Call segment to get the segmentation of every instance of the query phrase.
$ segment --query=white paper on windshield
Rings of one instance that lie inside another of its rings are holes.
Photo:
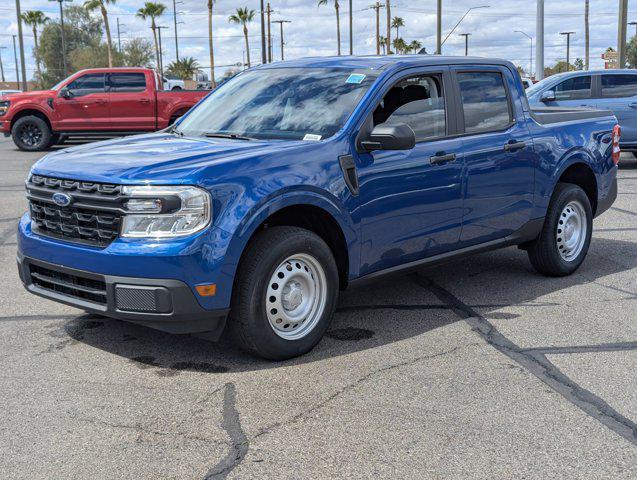
[[[303,138],[304,141],[320,141],[321,139],[321,135],[311,134],[305,134],[305,135]]]

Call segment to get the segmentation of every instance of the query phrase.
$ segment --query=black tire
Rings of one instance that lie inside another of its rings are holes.
[[[585,192],[577,185],[566,183],[558,183],[552,196],[542,230],[538,238],[529,244],[528,255],[531,263],[538,272],[545,275],[557,277],[569,275],[576,271],[584,260],[589,248],[592,232],[592,222],[593,216],[590,202]],[[578,254],[572,258],[566,260],[560,252],[564,246],[560,237],[562,224],[560,223],[566,213],[565,208],[573,202],[580,205],[585,216],[586,232],[582,235],[583,243]]]
[[[170,90],[174,91],[178,91],[183,89],[179,86],[175,86]]]
[[[320,341],[330,324],[337,304],[339,288],[339,275],[333,255],[328,245],[318,235],[299,227],[271,227],[262,232],[252,241],[240,263],[235,281],[229,323],[229,331],[240,347],[251,354],[271,360],[283,360],[295,357],[308,352]],[[321,314],[316,316],[316,323],[302,338],[294,339],[282,338],[268,320],[267,303],[274,297],[268,297],[268,288],[271,288],[270,281],[280,266],[288,258],[297,255],[308,255],[318,262],[324,274],[325,284],[325,303]]]
[[[41,151],[47,149],[50,145],[52,133],[47,123],[42,119],[36,116],[24,116],[16,121],[12,127],[11,131],[13,140],[16,146],[23,151]]]

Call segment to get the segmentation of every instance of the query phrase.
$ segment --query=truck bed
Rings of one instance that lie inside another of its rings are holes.
[[[589,119],[612,116],[613,114],[610,110],[606,110],[583,108],[555,107],[537,107],[535,108],[531,108],[530,112],[535,121],[543,125],[572,121]]]

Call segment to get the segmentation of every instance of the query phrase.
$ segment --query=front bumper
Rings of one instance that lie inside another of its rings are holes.
[[[20,277],[26,289],[33,294],[88,311],[109,317],[127,321],[172,333],[212,332],[211,338],[218,337],[222,333],[228,313],[228,309],[208,310],[201,307],[189,286],[178,280],[105,275],[71,268],[38,260],[18,254],[17,262]]]

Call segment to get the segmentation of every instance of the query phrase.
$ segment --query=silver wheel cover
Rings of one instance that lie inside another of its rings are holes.
[[[569,262],[575,260],[580,254],[584,246],[586,240],[588,227],[587,223],[586,212],[582,204],[579,201],[575,200],[568,203],[564,208],[560,214],[556,231],[556,242],[559,253],[562,259]]]
[[[302,253],[292,255],[284,260],[275,270],[267,285],[265,302],[267,318],[272,329],[280,337],[287,340],[297,340],[306,336],[314,329],[324,312],[327,301],[327,281],[325,273],[318,260],[308,254]]]

